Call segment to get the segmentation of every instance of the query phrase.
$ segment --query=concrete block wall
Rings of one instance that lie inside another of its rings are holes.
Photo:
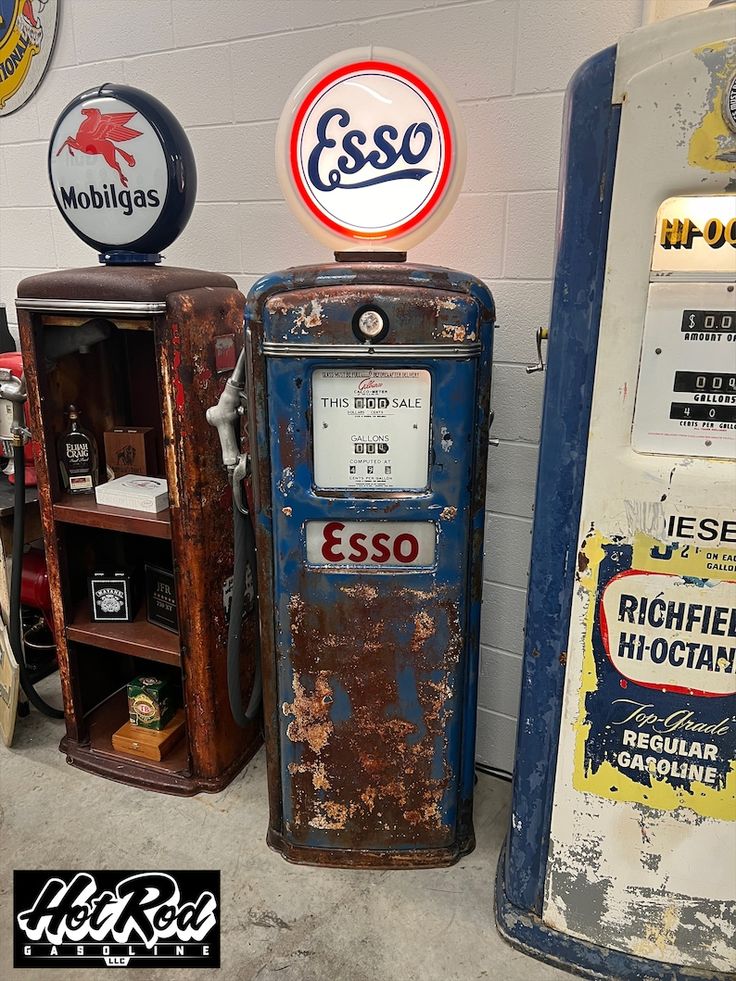
[[[274,173],[273,148],[278,117],[291,88],[317,61],[344,48],[372,44],[403,49],[429,64],[444,80],[458,101],[469,133],[468,169],[462,193],[447,223],[410,255],[413,260],[454,266],[483,277],[495,292],[499,315],[493,397],[499,446],[490,451],[478,751],[480,762],[505,770],[512,766],[543,377],[525,375],[524,364],[534,360],[534,329],[547,323],[550,301],[563,92],[571,75],[585,58],[641,25],[649,0],[96,0],[62,0],[59,35],[50,70],[31,102],[11,116],[0,118],[0,296],[13,323],[17,280],[47,269],[96,263],[96,255],[71,233],[53,205],[46,172],[47,140],[56,117],[73,95],[108,80],[144,88],[165,102],[185,126],[196,154],[199,178],[198,202],[187,230],[167,252],[167,262],[214,269],[233,275],[244,291],[263,273],[289,265],[330,259],[324,248],[304,233],[284,204]]]

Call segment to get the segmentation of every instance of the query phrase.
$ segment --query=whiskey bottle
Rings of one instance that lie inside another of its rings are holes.
[[[78,424],[79,415],[75,405],[69,405],[67,412],[69,419],[69,427],[58,439],[58,459],[64,491],[73,494],[90,494],[94,492],[95,485],[99,483],[98,451],[96,442],[91,433]]]

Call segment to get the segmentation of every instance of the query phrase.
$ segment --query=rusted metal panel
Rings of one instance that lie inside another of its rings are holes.
[[[338,865],[407,866],[449,864],[473,847],[472,792],[478,617],[493,307],[488,293],[476,285],[484,305],[446,271],[409,266],[389,270],[367,264],[290,270],[273,291],[268,281],[252,293],[250,327],[253,334],[253,377],[258,433],[256,461],[259,504],[259,568],[271,822],[269,841],[291,860]],[[323,492],[313,486],[312,369],[332,362],[312,345],[351,345],[339,366],[355,367],[362,348],[352,331],[355,312],[368,304],[385,311],[392,326],[372,365],[426,370],[431,376],[432,396],[428,486],[424,492],[382,491]],[[348,521],[433,521],[437,557],[434,566],[385,572],[317,567],[306,562],[306,524],[324,517]],[[456,352],[453,360],[432,359],[429,349],[407,361],[401,349],[411,344],[430,344]],[[292,357],[263,357],[263,342],[293,345]]]
[[[240,729],[231,715],[227,686],[227,599],[233,564],[232,495],[224,469],[219,466],[219,446],[216,431],[206,423],[205,410],[220,397],[226,377],[217,374],[215,337],[242,332],[244,297],[233,289],[207,287],[168,295],[166,317],[155,321],[161,402],[164,412],[164,443],[170,498],[173,548],[179,609],[186,612],[180,619],[185,700],[193,770],[203,786],[222,784],[223,771],[235,772],[254,753],[261,741],[259,719]],[[241,637],[242,686],[246,696],[252,686],[255,668],[257,616],[255,609],[246,618]]]

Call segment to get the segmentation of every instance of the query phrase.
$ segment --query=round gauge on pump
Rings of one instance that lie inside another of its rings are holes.
[[[309,231],[336,251],[403,251],[427,237],[445,218],[460,191],[465,169],[466,150],[463,126],[453,99],[433,72],[411,56],[391,49],[367,48],[346,51],[322,62],[300,81],[290,96],[280,118],[276,143],[276,169],[287,202]]]
[[[180,123],[164,105],[149,94],[128,86],[109,83],[76,96],[59,115],[51,136],[48,160],[49,174],[55,201],[67,223],[81,239],[102,253],[127,256],[129,261],[137,261],[131,254],[155,255],[174,241],[188,223],[196,196],[196,166],[191,146]]]

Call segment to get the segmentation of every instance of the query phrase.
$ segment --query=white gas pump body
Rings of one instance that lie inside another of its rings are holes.
[[[510,941],[554,963],[570,964],[586,976],[719,977],[736,969],[736,293],[736,4],[728,3],[638,30],[582,67],[569,92],[568,154],[542,434],[513,808],[505,859],[500,864],[496,898],[497,923]],[[600,172],[600,195],[583,216],[601,240],[600,284],[584,279],[595,235],[572,229],[570,189]],[[590,122],[608,111],[612,120],[598,173],[585,146],[601,136]],[[585,341],[575,304],[600,287],[599,312],[590,313],[591,342]],[[590,411],[589,430],[576,434],[574,419]],[[609,106],[601,95],[609,79],[616,56]],[[564,514],[565,486],[575,484]],[[571,392],[584,393],[575,413]]]

